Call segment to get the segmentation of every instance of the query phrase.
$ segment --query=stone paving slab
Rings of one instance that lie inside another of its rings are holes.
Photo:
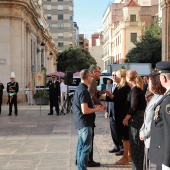
[[[72,114],[70,113],[65,115],[57,116],[56,115],[48,116],[49,110],[49,106],[29,106],[25,103],[26,104],[18,104],[18,116],[12,115],[11,117],[7,116],[8,112],[8,106],[3,104],[2,109],[2,113],[0,116],[0,170],[78,170],[74,163],[75,161],[75,156],[77,141],[77,130],[75,130],[73,121],[72,120]],[[118,166],[114,164],[120,157],[116,157],[114,153],[113,155],[107,152],[114,147],[111,138],[110,133],[109,124],[108,120],[104,118],[104,112],[100,112],[96,114],[96,126],[95,130],[94,153],[94,160],[100,162],[101,162],[101,167],[93,168],[88,168],[88,170],[127,170],[131,169],[131,165],[125,166]]]

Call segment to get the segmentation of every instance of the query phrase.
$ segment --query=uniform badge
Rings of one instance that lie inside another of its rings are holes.
[[[154,120],[157,120],[159,116],[159,112],[161,107],[162,106],[158,105],[155,110]]]
[[[167,114],[170,114],[170,104],[167,104],[166,106],[166,110]]]

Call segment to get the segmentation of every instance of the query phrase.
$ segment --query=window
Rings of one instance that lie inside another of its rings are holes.
[[[71,17],[70,15],[69,20],[73,21],[71,20],[73,19],[72,16]]]
[[[136,42],[137,40],[137,33],[131,33],[131,42]]]
[[[51,15],[48,14],[47,16],[47,20],[51,20],[52,19]]]
[[[70,24],[70,29],[72,29],[72,24]]]
[[[61,23],[59,23],[58,26],[59,29],[62,29],[63,28],[63,24]]]
[[[58,14],[58,20],[63,20],[63,14]]]
[[[64,46],[63,42],[58,42],[58,47],[63,47]]]
[[[49,22],[48,26],[51,30],[52,27],[52,24],[50,23]]]
[[[58,10],[63,10],[63,6],[62,5],[58,5]]]
[[[46,1],[50,1],[52,0],[48,0]]]
[[[62,0],[57,0],[60,1],[64,1]]]
[[[51,5],[47,5],[47,10],[51,10]]]
[[[70,39],[72,39],[73,35],[72,37],[72,33],[69,34]]]
[[[69,10],[72,11],[74,9],[70,6],[69,5]]]
[[[130,21],[132,22],[136,22],[136,15],[130,15]]]
[[[63,38],[63,33],[58,33],[58,38]]]

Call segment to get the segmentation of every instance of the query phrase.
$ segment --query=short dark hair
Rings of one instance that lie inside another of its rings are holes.
[[[85,80],[90,72],[89,71],[88,69],[84,69],[80,71],[80,76],[81,80]]]
[[[158,71],[156,70],[155,70],[151,72],[149,76],[150,79],[152,84],[152,87],[154,91],[154,93],[159,94],[164,94],[166,90],[161,84],[160,79],[160,75]]]
[[[91,66],[89,69],[90,72],[93,73],[93,71],[97,70],[95,69],[97,68],[102,69],[100,67],[95,65],[96,66]]]

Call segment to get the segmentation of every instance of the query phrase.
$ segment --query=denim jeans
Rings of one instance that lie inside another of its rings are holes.
[[[89,154],[91,150],[92,140],[92,128],[90,127],[84,127],[78,130],[78,139],[77,154],[77,158],[78,170],[87,170],[88,158],[89,160]]]

